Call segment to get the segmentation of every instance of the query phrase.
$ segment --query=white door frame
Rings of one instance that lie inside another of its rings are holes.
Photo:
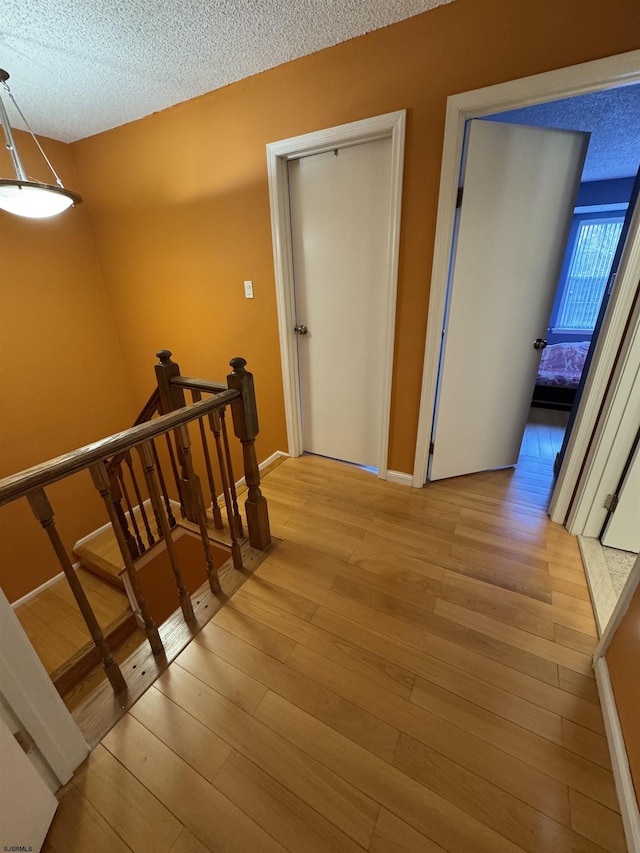
[[[293,335],[295,323],[295,297],[288,178],[288,161],[332,150],[387,138],[391,138],[391,193],[390,200],[389,260],[386,279],[387,299],[385,340],[380,343],[384,347],[383,410],[380,437],[378,476],[383,479],[387,478],[391,391],[395,328],[396,305],[406,111],[403,110],[287,139],[266,145],[278,317],[288,445],[288,451],[291,456],[299,456],[303,451],[301,407],[297,345]],[[342,376],[336,376],[336,382],[348,381],[348,371]]]
[[[36,748],[30,756],[36,767],[54,792],[69,780],[75,770],[86,757],[90,750],[73,718],[66,708],[4,594],[0,588],[0,698],[1,714],[12,730],[26,732]]]
[[[636,304],[633,317],[621,347],[616,367],[607,392],[602,412],[585,461],[584,469],[585,473],[578,485],[577,499],[572,506],[567,527],[591,538],[598,538],[606,520],[608,512],[603,503],[606,496],[615,492],[631,450],[631,445],[639,425],[640,399],[638,395],[640,388],[640,304]],[[633,216],[637,231],[640,226],[640,203]],[[640,257],[640,239],[636,239],[635,248]],[[640,272],[636,270],[636,283],[640,277]]]
[[[465,123],[470,119],[634,82],[640,81],[640,49],[606,58],[450,96],[447,101],[443,154],[429,306],[418,431],[413,478],[413,486],[420,489],[425,483],[435,400],[439,356],[444,320],[444,313]],[[609,313],[616,321],[608,323],[607,334],[601,334],[574,425],[571,438],[552,501],[551,519],[564,524],[581,470],[621,336],[632,304],[640,260],[629,256],[640,254],[640,234],[630,234],[618,277],[615,305],[610,305]]]

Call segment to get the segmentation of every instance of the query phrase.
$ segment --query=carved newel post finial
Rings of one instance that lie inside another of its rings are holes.
[[[171,360],[172,352],[166,349],[162,349],[157,352],[156,356],[162,364],[165,364]]]
[[[246,359],[239,357],[233,357],[229,363],[233,370],[233,374],[241,374],[246,373],[245,367],[247,363]]]

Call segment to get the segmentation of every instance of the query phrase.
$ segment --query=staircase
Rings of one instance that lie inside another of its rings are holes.
[[[73,549],[73,553],[85,572],[90,573],[99,581],[108,584],[126,595],[129,604],[128,611],[132,616],[137,604],[127,573],[127,568],[113,528],[109,525],[78,541]],[[175,585],[167,555],[167,546],[164,538],[158,535],[154,540],[134,562],[140,585],[147,600],[151,614],[156,624],[161,624],[177,606]],[[206,564],[202,557],[202,548],[196,549],[192,560],[187,556],[190,550],[187,541],[200,545],[200,530],[198,525],[185,518],[178,520],[170,531],[174,549],[186,559],[180,559],[185,587],[192,593],[207,581]],[[217,530],[211,510],[207,510],[207,520],[206,529],[215,566],[218,571],[232,558],[232,534],[226,522]],[[249,540],[244,536],[238,540],[241,549]]]
[[[25,497],[48,536],[66,579],[65,596],[74,598],[85,625],[77,629],[66,620],[59,633],[74,633],[77,648],[63,661],[49,659],[45,664],[60,693],[66,693],[99,662],[116,694],[129,688],[114,656],[121,645],[146,636],[154,659],[153,670],[166,666],[167,654],[158,626],[171,623],[169,635],[186,644],[257,564],[258,555],[271,543],[266,499],[262,496],[254,443],[258,424],[252,375],[245,370],[245,359],[233,359],[226,385],[182,376],[169,351],[161,351],[155,369],[158,386],[141,411],[132,428],[0,481],[0,505]],[[103,501],[109,523],[78,541],[70,554],[64,549],[45,488],[50,484],[87,470]],[[21,620],[41,657],[47,659],[47,640],[35,637],[48,616],[34,616],[35,600],[25,605]],[[235,455],[241,456],[244,471],[245,519],[240,515],[233,465]],[[227,430],[227,409],[233,417],[233,434],[239,441],[236,451]],[[115,609],[106,619],[100,601],[111,598]],[[219,579],[222,569],[226,579],[224,592]],[[52,597],[61,592],[50,586]],[[188,630],[178,627],[181,619]]]

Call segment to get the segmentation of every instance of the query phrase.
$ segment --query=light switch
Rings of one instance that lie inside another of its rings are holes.
[[[245,297],[248,299],[253,298],[254,294],[253,293],[253,281],[244,281],[244,285]]]

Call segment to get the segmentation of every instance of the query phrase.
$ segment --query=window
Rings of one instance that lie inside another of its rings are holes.
[[[568,249],[560,282],[561,297],[552,331],[587,332],[593,331],[624,221],[624,212],[616,211],[608,213],[580,214],[575,216],[569,239]]]

